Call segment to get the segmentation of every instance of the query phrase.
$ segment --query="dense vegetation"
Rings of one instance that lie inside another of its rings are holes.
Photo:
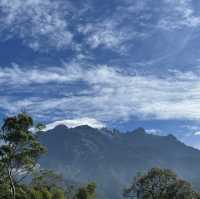
[[[186,179],[193,184],[196,189],[200,188],[200,171],[199,167],[200,163],[200,151],[191,147],[187,146],[172,135],[160,136],[162,135],[153,135],[146,132],[141,128],[131,130],[126,133],[110,129],[97,129],[85,125],[69,128],[64,125],[57,125],[56,127],[39,136],[41,143],[48,148],[48,154],[40,158],[40,164],[45,168],[55,170],[63,175],[68,181],[77,182],[88,182],[92,181],[97,183],[97,197],[101,199],[121,199],[123,190],[138,172],[144,172],[149,170],[154,167],[167,168],[172,170],[184,179]]]
[[[46,148],[38,141],[38,132],[43,126],[40,124],[35,125],[31,117],[25,113],[21,113],[16,116],[7,118],[5,119],[0,131],[0,143],[1,141],[0,150],[0,199],[96,199],[96,187],[95,183],[90,183],[83,186],[72,186],[64,180],[62,176],[53,171],[42,169],[38,164],[38,159],[47,152]],[[150,199],[200,199],[200,194],[192,189],[191,185],[187,182],[177,177],[176,174],[169,170],[155,168],[143,175],[138,175],[130,187],[124,191],[124,197],[127,198]]]
[[[132,198],[136,197],[138,199],[200,199],[200,194],[192,189],[191,184],[177,177],[177,175],[173,172],[169,170],[165,169],[154,168],[150,170],[150,171],[143,175],[138,175],[135,179],[133,183],[129,188],[124,191],[124,197],[131,198],[132,196]]]
[[[36,132],[42,128],[42,125],[39,124],[35,125],[31,117],[25,113],[21,113],[16,116],[6,118],[1,128],[0,135],[1,146],[0,147],[0,199],[67,199],[71,198],[76,199],[92,199],[96,198],[95,190],[96,186],[93,182],[85,186],[78,188],[74,191],[72,187],[67,186],[61,176],[51,171],[42,170],[38,166],[38,158],[42,155],[46,153],[46,148],[37,140],[38,136]]]

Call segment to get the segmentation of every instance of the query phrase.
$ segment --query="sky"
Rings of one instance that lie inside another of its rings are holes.
[[[37,121],[48,123],[64,120],[71,121],[89,120],[110,128],[117,128],[125,132],[138,127],[144,127],[149,133],[165,135],[173,134],[185,143],[200,149],[200,32],[200,1],[196,0],[87,0],[0,0],[0,120],[9,115],[15,114],[21,111],[25,111],[32,115]]]

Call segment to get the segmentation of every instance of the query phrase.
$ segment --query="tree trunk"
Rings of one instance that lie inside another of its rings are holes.
[[[12,199],[16,199],[16,192],[14,183],[11,183],[11,187]]]
[[[10,170],[8,170],[8,174],[10,183],[11,193],[12,199],[16,199],[16,192],[15,185],[13,180],[12,175]]]

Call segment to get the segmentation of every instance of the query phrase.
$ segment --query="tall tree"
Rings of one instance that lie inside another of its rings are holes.
[[[131,187],[125,190],[124,195],[125,198],[149,199],[200,199],[200,194],[193,190],[190,184],[190,183],[187,182],[183,180],[179,179],[175,173],[169,170],[165,169],[154,168],[150,170],[150,171],[143,175],[136,177]]]
[[[16,199],[16,185],[22,181],[33,171],[37,163],[38,158],[41,154],[45,153],[45,149],[39,142],[37,138],[37,133],[35,133],[30,129],[40,129],[41,125],[35,125],[32,119],[27,113],[21,113],[16,116],[8,117],[5,119],[0,131],[0,140],[3,144],[0,147],[0,164],[2,171],[4,171],[5,178],[8,179],[8,183],[10,188],[11,198]]]
[[[81,187],[78,191],[75,197],[75,199],[96,199],[96,184],[94,183],[90,183],[85,187]]]
[[[65,184],[63,176],[60,174],[58,174],[50,170],[48,170],[42,169],[44,170],[40,170],[33,173],[32,182],[31,181],[31,186],[36,187],[45,187],[49,189],[57,187],[61,188],[65,186]]]

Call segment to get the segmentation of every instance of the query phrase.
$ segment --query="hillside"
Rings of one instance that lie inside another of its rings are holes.
[[[140,128],[128,133],[121,133],[117,131],[113,131],[106,129],[97,129],[86,126],[81,126],[73,128],[68,128],[62,124],[53,129],[44,133],[41,137],[41,141],[48,149],[48,155],[40,161],[43,166],[59,171],[69,180],[80,182],[91,181],[97,181],[99,198],[110,199],[120,198],[122,190],[132,180],[134,175],[138,172],[144,171],[150,168],[155,167],[168,168],[173,170],[182,177],[196,184],[200,183],[200,172],[199,168],[200,162],[200,151],[185,145],[179,141],[172,135],[166,136],[160,136],[147,134],[144,129]]]

